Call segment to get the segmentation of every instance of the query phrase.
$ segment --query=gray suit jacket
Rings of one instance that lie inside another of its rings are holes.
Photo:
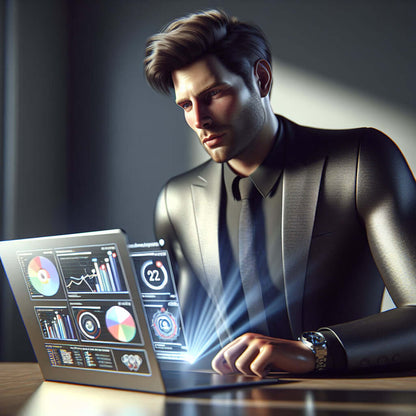
[[[416,279],[416,184],[403,156],[393,142],[377,130],[365,128],[349,130],[326,130],[303,127],[279,116],[286,145],[286,160],[283,173],[282,244],[283,272],[287,310],[294,340],[304,331],[328,326],[346,350],[348,369],[416,367]],[[218,238],[222,174],[222,166],[209,161],[204,164],[169,181],[160,193],[155,212],[155,228],[157,237],[165,239],[177,269],[178,286],[182,303],[187,304],[197,287],[206,291],[221,310],[220,300],[222,287]],[[386,286],[398,308],[384,313],[379,313],[384,286]]]

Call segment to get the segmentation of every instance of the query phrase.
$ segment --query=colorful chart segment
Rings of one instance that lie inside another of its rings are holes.
[[[28,265],[28,274],[30,282],[36,291],[45,296],[54,296],[58,291],[60,285],[58,272],[54,264],[50,260],[45,257],[41,256],[37,256],[30,261]]]
[[[136,326],[133,318],[129,311],[122,307],[118,306],[112,306],[106,313],[106,325],[111,335],[117,340],[121,342],[130,342],[135,337],[136,333]]]

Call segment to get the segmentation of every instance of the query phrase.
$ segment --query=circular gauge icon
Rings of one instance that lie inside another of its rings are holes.
[[[39,256],[32,258],[28,265],[28,272],[29,280],[35,290],[39,293],[45,296],[52,296],[56,294],[60,286],[59,277],[57,270],[55,266],[48,258],[42,256]]]
[[[153,260],[149,260],[144,262],[141,268],[141,277],[143,281],[150,289],[155,290],[160,290],[164,288],[168,282],[168,274],[166,269],[162,262],[158,260],[154,262]]]
[[[88,311],[83,310],[78,313],[77,318],[78,326],[80,330],[85,337],[89,339],[96,339],[100,336],[101,332],[101,327],[100,323],[98,319],[95,315]]]
[[[160,338],[166,340],[174,340],[178,337],[179,333],[179,329],[175,317],[171,313],[167,311],[162,308],[162,309],[154,314],[152,321],[152,325],[156,335]]]

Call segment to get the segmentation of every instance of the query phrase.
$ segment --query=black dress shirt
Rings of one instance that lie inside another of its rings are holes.
[[[269,330],[267,335],[283,338],[292,338],[285,303],[282,262],[281,251],[282,191],[281,177],[284,165],[284,141],[281,127],[276,136],[274,146],[265,160],[250,177],[258,192],[258,196],[255,200],[254,214],[256,223],[255,234],[257,250],[259,274],[262,288],[263,300]],[[225,296],[228,307],[227,313],[231,317],[230,322],[236,336],[248,331],[258,332],[255,327],[247,326],[248,317],[238,266],[238,243],[239,217],[241,206],[241,200],[238,188],[238,183],[241,177],[235,174],[228,165],[223,164],[223,194],[221,212],[220,242],[221,246],[221,262]]]

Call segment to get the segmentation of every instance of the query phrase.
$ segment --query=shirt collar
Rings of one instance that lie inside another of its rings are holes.
[[[267,197],[270,193],[279,179],[283,170],[285,155],[285,146],[284,146],[282,122],[279,122],[279,128],[275,138],[274,144],[269,154],[263,162],[249,177],[263,198]],[[239,195],[238,190],[236,191],[239,175],[234,173],[226,162],[224,165],[224,181],[228,197],[234,197],[235,199],[239,199]]]

